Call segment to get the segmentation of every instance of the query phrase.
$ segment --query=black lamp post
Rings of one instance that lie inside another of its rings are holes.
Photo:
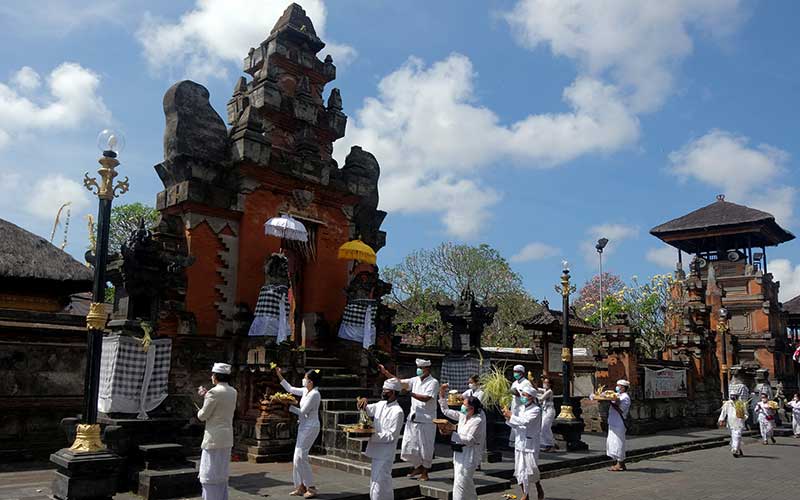
[[[98,135],[98,146],[103,154],[98,161],[101,166],[97,171],[100,177],[99,181],[85,173],[84,186],[98,196],[99,202],[97,222],[96,248],[94,258],[94,275],[92,301],[87,317],[87,362],[84,389],[84,423],[78,426],[76,440],[70,449],[74,451],[96,451],[104,448],[100,436],[100,427],[97,423],[99,385],[103,335],[107,320],[107,312],[105,308],[105,294],[106,286],[105,271],[108,253],[111,207],[114,198],[128,191],[129,187],[128,178],[113,183],[118,174],[115,169],[119,164],[117,157],[124,147],[124,137],[116,131],[105,129]]]
[[[562,295],[562,368],[563,394],[560,412],[554,423],[554,430],[561,435],[566,443],[567,451],[588,450],[588,445],[580,440],[584,425],[583,420],[574,415],[571,392],[573,337],[569,327],[569,297],[577,289],[570,282],[569,262],[562,261],[563,268],[560,285],[556,285],[556,291]]]
[[[603,293],[603,275],[602,256],[604,249],[608,243],[609,240],[606,238],[599,238],[595,247],[598,253],[599,257],[599,283],[600,305],[600,329],[604,328]]]
[[[727,351],[729,324],[728,312],[726,308],[722,307],[719,310],[719,316],[717,329],[720,336],[722,361],[721,364],[722,377],[723,381],[722,388],[723,392],[722,397],[724,401],[728,396],[728,390],[729,382],[728,378],[729,368]]]

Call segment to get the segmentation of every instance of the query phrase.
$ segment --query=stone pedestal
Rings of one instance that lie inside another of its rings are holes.
[[[107,450],[76,453],[69,449],[62,449],[50,456],[51,461],[58,466],[52,485],[53,497],[58,500],[110,500],[116,492],[117,480],[122,460],[119,456]]]
[[[248,461],[252,463],[261,463],[288,460],[292,459],[296,438],[296,425],[288,418],[281,418],[259,417],[254,425],[252,437],[242,440],[242,447],[246,450]]]
[[[569,419],[555,419],[552,429],[555,435],[557,443],[563,446],[567,451],[581,451],[588,450],[588,445],[580,439],[585,425],[581,418]]]

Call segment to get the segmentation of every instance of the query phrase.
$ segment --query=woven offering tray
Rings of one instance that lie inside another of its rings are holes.
[[[455,432],[456,426],[450,420],[446,419],[433,419],[433,423],[436,424],[438,429],[441,434],[447,436],[451,435],[454,430]]]
[[[341,428],[348,434],[355,437],[360,436],[368,436],[372,435],[375,431],[375,429],[370,427],[363,427],[357,424],[352,425],[346,425]]]
[[[448,392],[447,402],[448,406],[459,406],[463,403],[463,399],[460,393],[456,390],[452,390]]]

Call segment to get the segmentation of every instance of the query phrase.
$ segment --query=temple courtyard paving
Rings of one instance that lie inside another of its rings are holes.
[[[634,436],[629,440],[631,459],[628,472],[617,474],[608,473],[604,468],[609,464],[602,454],[603,437],[599,435],[585,435],[592,452],[543,454],[541,461],[547,498],[552,500],[607,499],[621,500],[638,498],[657,499],[726,499],[783,496],[792,496],[796,491],[795,479],[800,468],[800,440],[779,436],[777,445],[763,446],[752,437],[745,438],[744,457],[739,459],[731,457],[726,446],[719,446],[727,432],[720,430],[694,430],[677,431],[651,436]],[[290,499],[288,493],[291,489],[291,463],[253,464],[240,462],[232,464],[230,500]],[[49,500],[51,470],[34,469],[0,474],[0,500]],[[368,499],[368,477],[323,467],[313,466],[321,499]],[[507,456],[501,464],[486,464],[476,483],[487,490],[480,498],[501,499],[504,493],[519,494],[518,489],[506,489],[509,484],[507,476],[511,465]],[[446,498],[452,485],[452,470],[443,470],[431,475],[431,481],[424,485],[428,497]],[[419,497],[421,483],[403,478],[395,478],[396,499]],[[118,494],[114,500],[142,500],[133,494]],[[501,474],[503,479],[485,474]]]

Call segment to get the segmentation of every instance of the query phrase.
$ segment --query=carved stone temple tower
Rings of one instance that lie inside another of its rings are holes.
[[[768,271],[766,249],[794,239],[794,235],[781,227],[771,214],[727,201],[721,194],[715,202],[652,229],[650,233],[679,250],[677,259],[680,264],[682,251],[694,256],[689,277],[683,284],[687,298],[684,325],[678,325],[678,345],[672,346],[685,354],[694,349],[696,357],[707,347],[713,348],[714,364],[718,365],[721,393],[727,386],[730,370],[732,366],[768,370],[772,387],[782,382],[785,388],[794,388],[796,384],[796,368],[791,360],[792,349],[786,333],[785,320],[778,299],[779,284]]]
[[[341,169],[332,156],[334,141],[344,136],[347,121],[339,89],[333,88],[325,100],[325,86],[336,78],[336,68],[330,55],[321,60],[317,55],[325,46],[304,10],[297,3],[289,6],[264,41],[245,55],[243,71],[250,77],[239,77],[227,106],[228,128],[210,105],[208,90],[192,81],[181,81],[169,89],[164,98],[166,125],[164,137],[164,161],[155,167],[165,187],[158,196],[157,207],[165,218],[175,221],[195,262],[186,270],[185,316],[161,319],[161,330],[209,336],[226,336],[242,332],[241,316],[253,311],[263,279],[264,260],[280,249],[287,255],[294,293],[293,338],[317,345],[319,329],[333,331],[345,307],[348,266],[337,258],[338,246],[358,236],[376,251],[385,245],[385,233],[379,229],[386,213],[377,210],[379,166],[373,154],[354,146]],[[307,246],[265,236],[263,226],[267,219],[287,213],[302,222],[310,233]]]

